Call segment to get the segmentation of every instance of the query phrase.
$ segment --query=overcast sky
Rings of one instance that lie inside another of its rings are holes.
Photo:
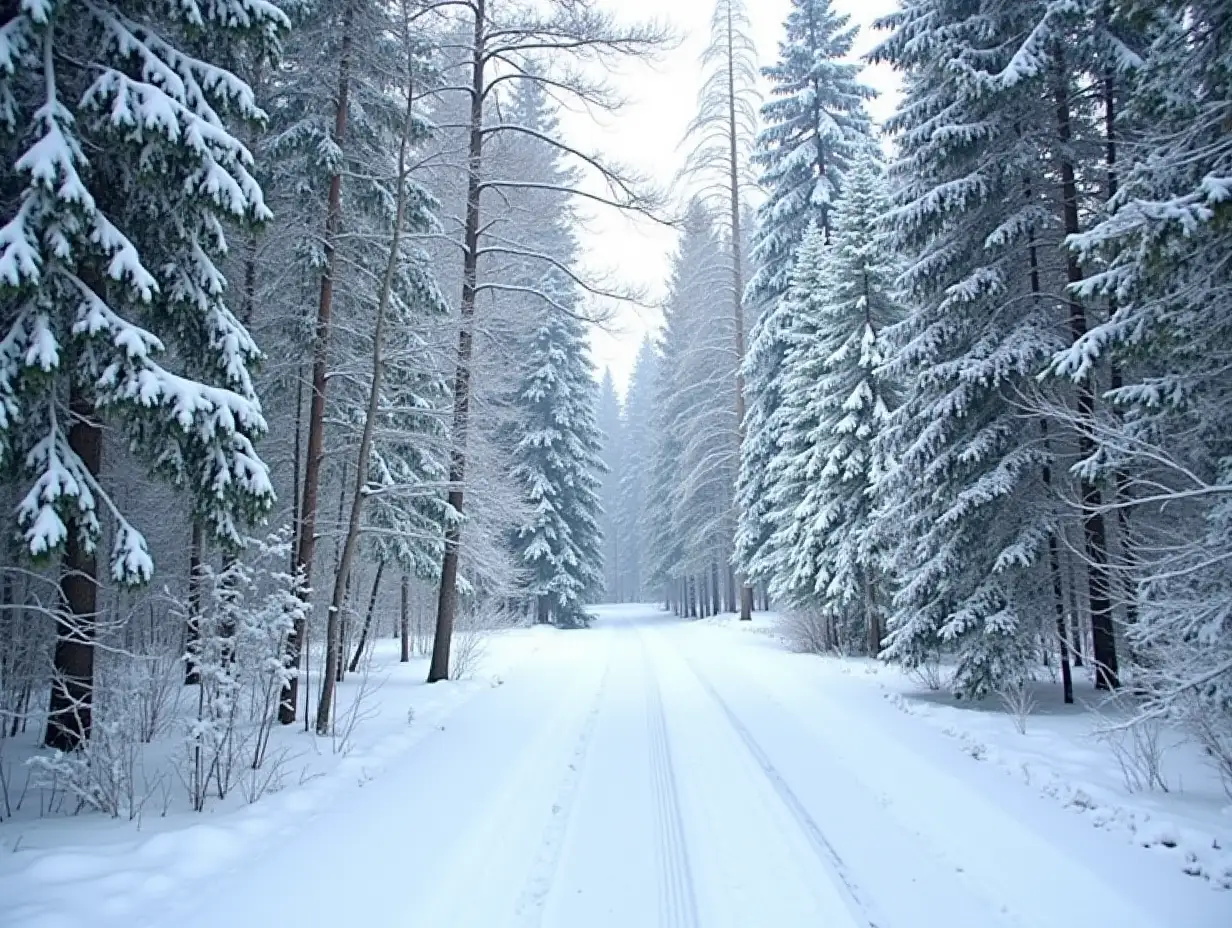
[[[683,42],[654,65],[631,65],[611,80],[629,102],[617,116],[605,116],[601,124],[585,113],[563,113],[564,129],[575,144],[626,164],[667,188],[680,168],[683,152],[678,147],[694,111],[702,74],[698,60],[707,39],[713,0],[608,0],[621,17],[627,20],[665,18]],[[647,220],[633,220],[603,207],[582,210],[587,219],[581,237],[588,268],[645,290],[654,301],[663,299],[676,233]],[[622,304],[610,331],[595,331],[591,344],[598,369],[610,368],[622,391],[641,340],[662,325],[659,311]],[[790,0],[746,0],[761,66],[775,59]],[[879,40],[871,25],[875,19],[895,8],[895,0],[835,0],[835,8],[846,12],[862,27],[855,51],[860,55]],[[892,73],[880,67],[867,69],[864,79],[883,94],[869,109],[879,123],[892,111],[897,83]]]

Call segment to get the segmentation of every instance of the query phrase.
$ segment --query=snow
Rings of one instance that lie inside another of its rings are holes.
[[[398,666],[392,642],[381,642],[376,674],[385,681],[345,757],[298,730],[277,732],[280,743],[320,750],[298,783],[248,806],[146,819],[140,827],[84,817],[5,824],[0,832],[0,923],[27,928],[248,924],[462,926],[748,926],[854,928],[1028,928],[1074,924],[1210,928],[1232,924],[1232,893],[1216,889],[1216,880],[1183,874],[1169,852],[1143,849],[1048,794],[1045,769],[1107,811],[1114,805],[1151,815],[1137,837],[1184,846],[1188,834],[1219,832],[1218,809],[1205,806],[1188,757],[1173,758],[1186,784],[1167,794],[1129,795],[1116,789],[1116,772],[1079,733],[1087,717],[1040,708],[1022,737],[1000,711],[954,708],[889,668],[870,663],[789,653],[766,620],[682,622],[651,606],[599,606],[591,630],[519,629],[489,640],[489,658],[474,679],[460,684],[422,685],[423,661]],[[355,694],[354,678],[342,688],[343,707]],[[1028,757],[1029,779],[1009,768]]]

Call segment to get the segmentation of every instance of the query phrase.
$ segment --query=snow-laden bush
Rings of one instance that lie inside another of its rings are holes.
[[[110,718],[96,718],[92,724],[90,738],[69,754],[58,750],[29,759],[32,785],[47,792],[51,798],[62,792],[75,802],[74,812],[91,810],[114,817],[137,818],[150,798],[159,788],[164,778],[162,773],[148,774],[145,768],[138,716],[133,713],[121,712]]]
[[[825,617],[815,610],[797,609],[783,613],[775,629],[792,650],[802,653],[823,654],[831,652],[834,648],[832,628]]]
[[[301,579],[284,571],[290,555],[289,533],[285,530],[264,540],[247,539],[244,559],[231,559],[219,570],[203,565],[200,577],[200,610],[190,603],[183,608],[186,623],[196,630],[185,655],[191,677],[197,681],[197,710],[188,721],[176,768],[195,810],[203,809],[210,794],[225,799],[245,769],[259,770],[265,762],[270,735],[277,722],[279,694],[296,671],[286,665],[284,644],[297,619],[304,619],[309,607],[303,595]]]

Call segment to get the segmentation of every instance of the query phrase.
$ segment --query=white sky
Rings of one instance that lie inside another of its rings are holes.
[[[680,142],[695,111],[701,76],[699,57],[707,39],[714,0],[607,0],[625,21],[665,19],[684,41],[656,64],[632,64],[610,78],[629,103],[616,116],[604,116],[599,124],[587,113],[562,113],[563,127],[573,143],[585,150],[598,151],[668,188],[684,157]],[[610,208],[582,209],[587,219],[581,236],[586,266],[594,273],[640,288],[656,303],[664,298],[671,254],[676,245],[676,233],[649,220],[629,218]],[[661,326],[660,311],[621,303],[609,331],[593,331],[592,353],[598,369],[610,368],[620,391],[624,389],[642,338]],[[790,0],[746,0],[761,66],[775,60]],[[896,7],[896,0],[834,0],[834,5],[862,27],[854,52],[861,55],[879,41],[870,24]],[[867,68],[863,79],[883,94],[869,109],[880,123],[893,110],[898,81],[887,68]]]

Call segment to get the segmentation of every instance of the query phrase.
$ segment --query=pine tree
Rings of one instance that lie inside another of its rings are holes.
[[[649,480],[647,472],[654,445],[652,426],[658,365],[658,356],[651,341],[645,338],[639,348],[627,392],[622,424],[624,466],[622,470],[615,524],[622,550],[620,585],[629,601],[642,602],[649,592],[647,572],[650,543],[646,509]]]
[[[583,604],[603,587],[602,552],[599,519],[601,512],[598,475],[602,472],[600,434],[594,418],[595,389],[583,327],[577,319],[559,312],[547,312],[526,360],[526,375],[520,399],[525,411],[522,437],[515,450],[514,476],[522,485],[532,513],[528,522],[517,528],[513,544],[530,575],[526,592],[536,600],[538,618],[566,627],[584,626],[590,621]],[[559,299],[568,299],[562,284]]]
[[[857,30],[849,25],[850,16],[833,11],[830,0],[792,0],[776,64],[762,70],[771,85],[772,99],[761,107],[764,126],[758,135],[753,163],[761,168],[760,183],[767,192],[766,201],[759,207],[752,253],[756,270],[746,293],[753,308],[772,304],[789,289],[791,260],[810,223],[816,223],[828,243],[831,231],[831,212],[850,166],[874,146],[871,123],[864,106],[876,93],[859,79],[860,64],[848,61]]]
[[[758,136],[752,163],[761,169],[760,182],[768,196],[757,212],[751,247],[753,270],[745,296],[756,317],[744,370],[748,400],[737,493],[738,518],[736,561],[753,580],[768,580],[772,554],[765,549],[774,530],[769,501],[776,488],[769,478],[785,421],[779,377],[794,321],[782,300],[789,288],[792,260],[810,223],[816,223],[828,242],[831,210],[851,163],[874,147],[871,124],[863,106],[875,93],[858,80],[859,65],[847,61],[856,33],[847,16],[834,13],[829,0],[793,0],[776,63],[762,71],[770,81],[772,98],[761,109],[764,126]]]
[[[730,257],[705,207],[695,201],[688,211],[678,253],[674,260],[652,427],[655,442],[646,504],[652,558],[651,579],[662,586],[710,576],[729,562],[734,531],[733,495],[737,453],[731,321],[727,313],[715,318],[713,296],[729,272]]]
[[[1186,716],[1215,757],[1221,750],[1212,732],[1224,731],[1222,756],[1232,772],[1232,609],[1230,560],[1232,463],[1227,435],[1232,434],[1232,390],[1227,373],[1232,354],[1232,204],[1232,136],[1228,133],[1232,99],[1232,54],[1225,39],[1232,8],[1227,2],[1111,3],[1111,26],[1121,31],[1136,28],[1145,48],[1141,63],[1128,54],[1115,74],[1125,91],[1120,97],[1128,138],[1107,134],[1108,151],[1127,149],[1133,154],[1124,170],[1109,176],[1110,200],[1101,221],[1069,242],[1093,273],[1077,288],[1082,299],[1109,299],[1113,311],[1057,358],[1056,371],[1083,380],[1110,364],[1118,375],[1106,396],[1124,417],[1117,425],[1096,430],[1097,447],[1087,464],[1099,474],[1121,473],[1122,499],[1143,537],[1143,612],[1127,634],[1157,701],[1150,711],[1175,710]]]
[[[823,231],[813,226],[797,254],[790,300],[810,321],[811,336],[793,343],[784,365],[783,390],[787,399],[783,449],[790,459],[783,470],[788,509],[780,514],[782,582],[776,585],[786,599],[818,610],[836,624],[843,645],[878,653],[881,637],[880,604],[885,592],[878,551],[867,530],[872,520],[875,485],[888,468],[874,441],[884,428],[893,404],[892,387],[879,371],[884,361],[883,330],[903,316],[891,292],[898,268],[877,225],[888,209],[883,177],[875,164],[867,160],[852,165],[844,194],[832,213],[832,242],[827,248]]]
[[[749,186],[748,169],[756,122],[757,96],[755,54],[747,11],[743,0],[716,0],[711,20],[710,39],[701,59],[705,73],[698,103],[698,112],[687,131],[685,140],[693,144],[683,173],[699,183],[698,197],[704,202],[717,198],[713,217],[727,234],[732,319],[730,326],[735,358],[733,402],[736,422],[733,456],[738,459],[745,434],[746,399],[743,369],[747,334],[745,306],[746,255],[746,218],[744,214],[744,189]],[[743,620],[751,619],[752,589],[742,579],[740,613]]]
[[[623,602],[627,596],[622,586],[622,559],[625,554],[618,525],[619,498],[624,473],[623,462],[625,450],[625,441],[620,402],[609,370],[605,370],[599,389],[597,421],[602,437],[604,471],[600,475],[600,498],[603,509],[600,528],[603,539],[604,565],[604,593],[607,602]]]
[[[63,590],[68,611],[60,616],[47,735],[49,745],[71,750],[89,735],[98,573],[94,555],[108,521],[112,542],[107,575],[128,586],[149,580],[154,566],[143,537],[101,483],[102,418],[115,423],[156,473],[191,494],[194,514],[221,545],[241,544],[239,521],[263,514],[273,503],[272,485],[251,441],[267,429],[250,375],[259,350],[226,304],[226,283],[217,264],[226,248],[225,222],[256,223],[269,218],[248,152],[228,124],[263,118],[249,87],[219,64],[251,39],[270,44],[287,22],[275,5],[226,0],[205,4],[187,2],[137,14],[128,4],[104,1],[27,3],[10,12],[0,33],[0,146],[13,170],[0,187],[5,222],[0,228],[0,298],[5,308],[0,367],[0,458],[27,486],[17,514],[24,552],[39,560],[62,554]]]
[[[876,54],[907,72],[905,102],[888,127],[898,136],[891,246],[910,261],[901,279],[909,316],[886,331],[889,352],[885,371],[903,385],[903,397],[880,440],[895,464],[878,485],[878,535],[889,548],[900,583],[889,619],[885,656],[912,666],[940,649],[954,649],[958,663],[952,684],[959,693],[980,694],[1022,674],[1043,617],[1050,615],[1045,552],[1057,518],[1042,477],[1053,461],[1031,409],[1041,370],[1063,343],[1067,307],[1050,295],[1064,287],[1064,270],[1055,260],[1062,231],[1055,200],[1043,191],[1037,154],[1055,113],[1054,101],[1034,83],[994,88],[986,75],[1010,63],[1015,37],[1032,12],[1016,6],[978,14],[948,0],[913,0],[886,21],[894,32]],[[984,72],[950,66],[954,61],[979,62]]]

